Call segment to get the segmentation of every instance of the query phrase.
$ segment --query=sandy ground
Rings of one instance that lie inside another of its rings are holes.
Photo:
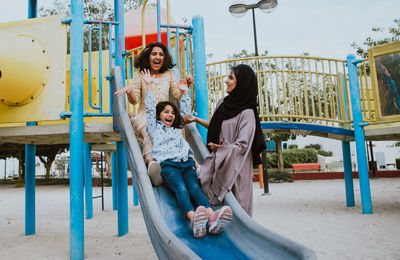
[[[254,184],[254,220],[266,227],[313,249],[320,259],[400,259],[400,178],[393,179],[371,179],[371,189],[374,213],[370,215],[362,215],[358,180],[354,180],[356,206],[351,208],[345,206],[344,180],[300,181],[289,183],[273,183],[269,185],[270,195],[264,195],[258,184]],[[69,186],[37,186],[36,191],[36,234],[32,236],[24,236],[24,189],[2,184],[0,188],[0,259],[69,259]],[[94,219],[85,220],[85,259],[157,259],[146,230],[140,207],[132,205],[132,190],[130,185],[129,190],[129,234],[122,237],[117,237],[117,212],[112,210],[111,188],[105,188],[105,210],[101,212],[101,199],[94,200]],[[93,195],[99,195],[100,188],[94,188]]]

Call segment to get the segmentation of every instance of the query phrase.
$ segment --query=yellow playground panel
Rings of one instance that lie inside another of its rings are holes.
[[[0,123],[13,123],[33,121],[37,121],[58,120],[61,112],[65,110],[66,59],[67,41],[67,32],[66,25],[61,23],[62,15],[18,21],[0,24],[0,111]]]
[[[400,41],[374,47],[369,50],[369,58],[372,80],[373,78],[372,84],[376,102],[377,102],[377,119],[383,121],[400,121],[400,45]]]

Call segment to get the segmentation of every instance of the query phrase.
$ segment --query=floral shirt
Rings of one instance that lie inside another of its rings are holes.
[[[151,91],[147,91],[145,99],[146,109],[147,131],[151,137],[153,146],[152,153],[152,157],[159,163],[166,160],[170,160],[176,162],[181,162],[186,161],[190,158],[193,158],[193,152],[184,138],[182,134],[182,129],[171,127],[166,127],[162,121],[156,119],[156,107],[154,93]],[[184,114],[190,115],[190,98],[187,94],[182,96],[180,103],[183,115]]]

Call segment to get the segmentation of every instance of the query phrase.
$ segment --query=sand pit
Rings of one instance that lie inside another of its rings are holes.
[[[344,180],[298,181],[291,183],[270,183],[270,195],[263,195],[258,183],[254,183],[254,220],[269,229],[312,248],[320,259],[400,259],[400,178],[395,178],[371,179],[371,190],[374,215],[362,215],[358,180],[354,180],[356,206],[350,209],[345,206]],[[64,185],[48,186],[36,186],[36,234],[32,236],[24,236],[24,189],[6,185],[0,185],[0,259],[69,259],[69,187]],[[117,212],[112,210],[111,187],[105,188],[105,211],[101,211],[101,199],[95,199],[93,206],[94,217],[90,220],[85,220],[85,259],[157,259],[146,230],[140,207],[132,206],[132,187],[129,185],[129,234],[122,237],[117,237]],[[93,188],[93,195],[99,195],[100,188]]]

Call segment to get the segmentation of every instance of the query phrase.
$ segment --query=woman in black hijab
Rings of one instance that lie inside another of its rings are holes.
[[[253,163],[257,164],[261,163],[260,154],[266,147],[260,124],[257,108],[257,100],[258,92],[257,79],[253,70],[248,65],[243,64],[235,66],[225,82],[227,87],[226,92],[229,94],[218,102],[216,110],[212,117],[210,122],[196,117],[191,117],[189,121],[195,121],[208,128],[207,141],[207,146],[211,154],[205,160],[201,168],[200,175],[200,181],[203,189],[210,202],[215,205],[222,203],[227,191],[232,191],[242,208],[251,216],[252,212],[252,179]]]

